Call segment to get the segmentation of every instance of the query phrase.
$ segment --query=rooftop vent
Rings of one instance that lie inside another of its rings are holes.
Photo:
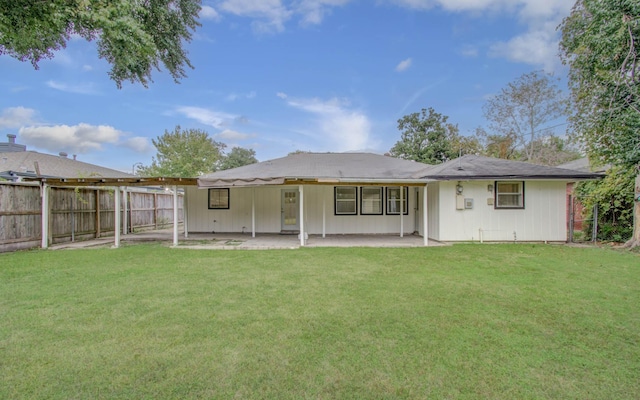
[[[7,134],[8,142],[12,144],[15,144],[16,135],[14,134]]]
[[[67,158],[68,154],[65,152],[59,152],[59,156],[65,158]]]

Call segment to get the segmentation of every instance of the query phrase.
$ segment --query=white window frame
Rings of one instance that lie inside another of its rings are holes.
[[[335,186],[334,189],[334,211],[335,215],[357,215],[358,211],[358,195],[356,186]],[[346,203],[353,203],[353,211],[343,212],[345,211],[339,211],[339,204],[344,204]],[[353,198],[339,198],[339,192],[343,191],[348,191],[353,193]]]
[[[495,181],[494,185],[495,189],[495,193],[494,206],[495,209],[525,209],[525,203],[524,188],[525,184],[524,181]],[[505,201],[501,201],[501,197],[506,197],[508,196],[518,196],[518,205],[512,205],[514,204],[503,205]],[[514,185],[518,185],[518,191],[514,192],[512,191],[507,192],[505,191],[501,191],[501,185]]]
[[[399,186],[392,187],[387,187],[385,199],[386,203],[386,215],[399,215],[400,213],[398,209],[399,208],[400,198],[393,198],[392,196],[395,192],[399,197]],[[408,195],[409,191],[407,186],[403,186],[404,193],[403,204],[402,202],[403,210],[403,215],[409,215],[408,204]]]
[[[384,210],[383,201],[383,187],[377,186],[362,186],[360,192],[361,190],[360,203],[360,215],[383,215]],[[377,205],[378,211],[364,211],[370,209],[374,209]],[[373,194],[378,193],[377,199],[374,197],[368,197]],[[369,192],[366,196],[365,192]]]

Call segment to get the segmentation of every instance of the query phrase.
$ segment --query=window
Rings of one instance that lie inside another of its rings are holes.
[[[520,209],[524,208],[524,182],[496,182],[495,187],[495,208],[516,209]]]
[[[229,188],[211,188],[208,192],[209,199],[208,204],[208,209],[229,209]]]
[[[383,192],[382,187],[368,187],[366,186],[361,188],[361,200],[360,215],[383,215]]]
[[[335,215],[357,215],[357,187],[335,187]]]
[[[387,215],[399,215],[400,207],[400,187],[388,187],[386,199],[387,199]],[[403,201],[402,206],[402,210],[404,215],[408,215],[408,187],[404,187]]]

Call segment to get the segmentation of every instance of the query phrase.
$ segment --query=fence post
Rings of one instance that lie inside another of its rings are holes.
[[[592,241],[596,243],[597,238],[598,226],[598,204],[595,204],[593,210],[593,220],[592,237]]]
[[[574,238],[574,222],[575,214],[574,203],[572,195],[568,195],[569,217],[569,242],[573,244]]]
[[[158,228],[158,197],[157,193],[154,193],[154,218],[155,230],[159,229]]]
[[[99,189],[95,189],[95,213],[96,211],[95,220],[95,229],[96,231],[95,236],[96,238],[100,238],[101,234],[101,230],[100,207],[100,191]]]

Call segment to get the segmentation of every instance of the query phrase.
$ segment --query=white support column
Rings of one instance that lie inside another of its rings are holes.
[[[255,188],[252,188],[252,238],[255,238],[256,236],[256,228],[255,213]]]
[[[404,234],[404,206],[403,208],[404,200],[404,187],[400,185],[400,205],[399,209],[400,213],[400,237],[403,238]]]
[[[303,185],[299,185],[299,197],[300,206],[299,210],[300,218],[300,245],[303,246],[305,245],[305,241],[304,212],[304,196]]]
[[[322,238],[325,238],[326,236],[326,198],[323,193],[323,211],[322,230]]]
[[[120,189],[117,185],[114,189],[114,198],[115,202],[114,219],[114,247],[119,249],[120,243],[121,221],[121,202]]]
[[[41,247],[44,249],[48,248],[49,224],[49,214],[50,216],[49,207],[49,191],[50,188],[47,184],[43,183],[41,185],[41,236],[42,234],[41,243]]]
[[[178,246],[178,197],[177,186],[173,186],[173,242],[173,246]]]
[[[188,222],[187,207],[187,193],[188,189],[187,187],[183,187],[184,190],[183,195],[183,223],[184,237],[188,239],[188,225],[187,220]]]
[[[123,217],[123,228],[122,232],[124,235],[128,234],[128,204],[127,191],[127,187],[123,187],[123,208],[124,212]]]
[[[423,240],[424,246],[428,246],[428,212],[427,185],[426,183],[423,189],[423,204],[422,208],[423,212]]]

